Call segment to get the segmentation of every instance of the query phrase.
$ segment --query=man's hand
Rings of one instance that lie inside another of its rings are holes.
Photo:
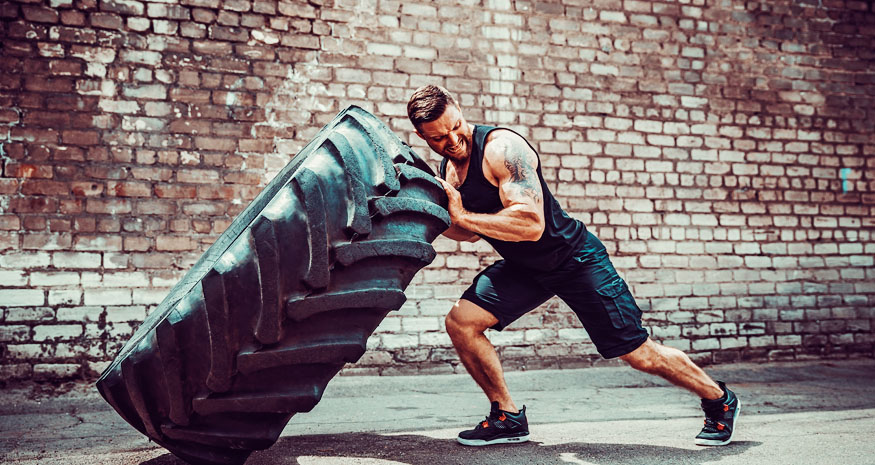
[[[456,188],[446,181],[436,176],[435,178],[441,183],[448,197],[448,211],[453,225],[457,225],[461,219],[467,212],[463,206],[461,196]]]
[[[448,211],[450,215],[452,225],[447,230],[443,232],[443,235],[453,240],[464,242],[475,242],[479,240],[480,236],[459,226],[460,217],[468,213],[463,207],[460,193],[449,183],[438,177],[434,177],[443,185],[448,197]]]

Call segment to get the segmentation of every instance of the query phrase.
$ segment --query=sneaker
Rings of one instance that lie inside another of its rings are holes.
[[[726,387],[723,382],[718,381],[718,385],[724,390],[724,397],[716,400],[710,400],[702,399],[701,404],[706,416],[704,421],[705,425],[701,432],[697,435],[695,441],[696,445],[715,446],[722,446],[730,443],[735,430],[740,411],[740,402],[734,393]]]
[[[521,443],[529,440],[529,434],[527,420],[525,414],[525,405],[519,413],[513,414],[499,409],[498,402],[492,402],[489,416],[472,430],[462,431],[457,437],[458,442],[467,446],[481,446],[506,443]]]

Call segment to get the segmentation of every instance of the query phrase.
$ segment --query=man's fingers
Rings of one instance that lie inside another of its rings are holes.
[[[453,191],[455,191],[455,188],[450,184],[446,181],[442,179],[439,177],[435,176],[435,179],[437,179],[448,194],[449,194]]]

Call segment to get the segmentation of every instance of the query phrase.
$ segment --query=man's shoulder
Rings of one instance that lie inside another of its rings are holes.
[[[495,128],[488,134],[483,147],[484,161],[489,164],[497,163],[503,167],[508,156],[520,155],[537,156],[537,154],[523,136],[512,130],[504,128]]]
[[[501,127],[490,128],[484,143],[484,150],[488,149],[491,143],[498,142],[498,144],[492,144],[493,146],[511,143],[520,143],[527,144],[525,139],[516,132],[510,129]]]

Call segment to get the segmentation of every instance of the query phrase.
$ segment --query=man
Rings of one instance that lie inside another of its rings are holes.
[[[518,409],[508,391],[496,351],[484,334],[488,327],[499,331],[556,294],[577,314],[600,354],[606,358],[619,357],[634,368],[661,377],[700,396],[706,424],[694,441],[700,445],[724,445],[730,443],[741,406],[737,398],[723,383],[713,381],[681,351],[654,343],[641,325],[641,313],[626,284],[613,268],[603,244],[580,222],[567,216],[543,181],[538,153],[524,138],[511,130],[467,123],[455,98],[444,88],[430,84],[415,91],[408,104],[408,115],[418,135],[443,159],[439,179],[448,196],[452,226],[443,234],[457,241],[487,240],[503,258],[479,273],[446,317],[446,328],[464,366],[492,403],[490,414],[473,429],[459,433],[458,442],[472,446],[524,442],[529,439],[525,407]]]

